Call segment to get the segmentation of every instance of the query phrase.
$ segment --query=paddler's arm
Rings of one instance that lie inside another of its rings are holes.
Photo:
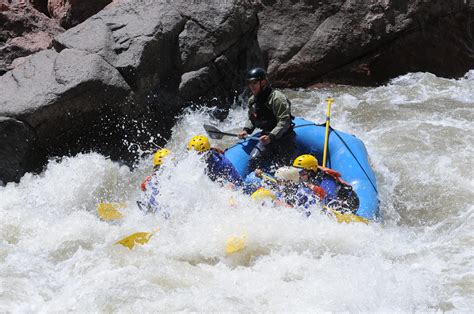
[[[254,130],[255,128],[249,118],[247,118],[247,120],[243,129],[247,134],[251,134]]]
[[[269,136],[272,141],[276,139],[280,139],[291,127],[291,123],[290,104],[285,95],[280,92],[275,92],[273,100],[271,103],[271,109],[277,121],[277,124],[274,129],[270,132]]]
[[[246,137],[253,132],[255,128],[251,122],[249,118],[245,125],[242,131],[240,131],[237,135],[239,139],[242,139]]]
[[[241,132],[238,133],[238,137],[241,138],[243,138],[252,133],[255,129],[255,127],[251,121],[249,116],[250,114],[250,112],[249,112],[247,118],[246,122]],[[250,110],[251,105],[254,101],[254,96],[251,96],[249,99],[248,106],[249,110]]]

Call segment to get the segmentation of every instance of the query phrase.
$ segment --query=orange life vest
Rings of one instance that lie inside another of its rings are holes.
[[[351,185],[341,179],[341,174],[337,171],[329,168],[318,166],[319,170],[333,178],[337,183],[342,185],[349,186],[350,188]],[[313,191],[317,197],[321,200],[327,195],[327,193],[322,187],[309,183],[304,184]]]
[[[334,178],[337,182],[347,186],[351,186],[350,184],[341,179],[341,175],[338,171],[328,168],[320,166],[319,165],[318,169],[329,175]]]

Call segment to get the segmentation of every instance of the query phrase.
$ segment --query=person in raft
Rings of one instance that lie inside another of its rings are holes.
[[[158,178],[159,170],[163,164],[165,159],[172,153],[169,149],[163,148],[154,153],[152,161],[153,163],[153,174],[146,177],[144,181],[140,185],[141,190],[144,192],[144,201],[137,201],[137,204],[140,209],[146,213],[156,213],[161,212],[165,217],[169,217],[169,212],[160,206],[157,199],[159,194],[159,182]]]
[[[337,171],[319,166],[316,158],[312,155],[306,154],[296,158],[293,163],[293,167],[297,168],[299,172],[299,180],[302,184],[297,193],[297,205],[307,207],[304,205],[312,205],[307,203],[314,203],[314,195],[324,205],[341,212],[349,213],[353,213],[359,208],[359,198],[350,185],[341,179],[341,175]]]
[[[249,169],[252,171],[258,168],[264,168],[269,164],[274,163],[279,166],[288,165],[296,156],[296,141],[293,129],[291,110],[291,104],[287,97],[280,91],[273,89],[268,80],[265,70],[257,67],[250,70],[247,74],[247,80],[249,88],[252,94],[248,101],[248,118],[242,131],[238,132],[238,137],[242,139],[249,135],[257,128],[262,130],[260,140],[250,153]]]
[[[240,186],[242,182],[242,178],[241,177],[231,162],[227,159],[223,153],[223,151],[217,148],[211,147],[209,140],[205,135],[196,135],[188,141],[187,149],[195,151],[202,156],[206,164],[206,173],[211,180],[223,183],[232,183],[233,185]]]

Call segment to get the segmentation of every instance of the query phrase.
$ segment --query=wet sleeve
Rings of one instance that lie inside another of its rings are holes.
[[[296,205],[299,206],[306,208],[306,209],[313,205],[317,203],[317,200],[314,194],[310,189],[305,187],[302,187],[297,190],[296,195]]]
[[[219,175],[219,167],[220,161],[218,157],[217,158],[217,153],[212,150],[208,153],[206,160],[207,169],[206,173],[211,180],[214,181],[218,179]]]
[[[249,118],[247,118],[247,120],[243,129],[245,131],[250,135],[254,130],[255,128]]]
[[[252,123],[249,117],[249,114],[251,113],[248,113],[247,115],[247,119],[243,129],[245,131],[249,134],[251,134],[255,129],[255,127]],[[252,102],[253,102],[253,97],[252,95],[249,99],[248,104],[249,111],[250,112],[250,107]]]
[[[282,93],[278,92],[272,100],[271,109],[277,120],[277,124],[273,130],[271,131],[269,135],[272,140],[281,138],[291,127],[291,121],[290,104],[288,99]]]

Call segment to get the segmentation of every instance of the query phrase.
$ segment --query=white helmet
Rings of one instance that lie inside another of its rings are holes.
[[[299,180],[299,170],[293,167],[281,167],[275,171],[275,177],[279,180],[285,181],[298,182]]]

